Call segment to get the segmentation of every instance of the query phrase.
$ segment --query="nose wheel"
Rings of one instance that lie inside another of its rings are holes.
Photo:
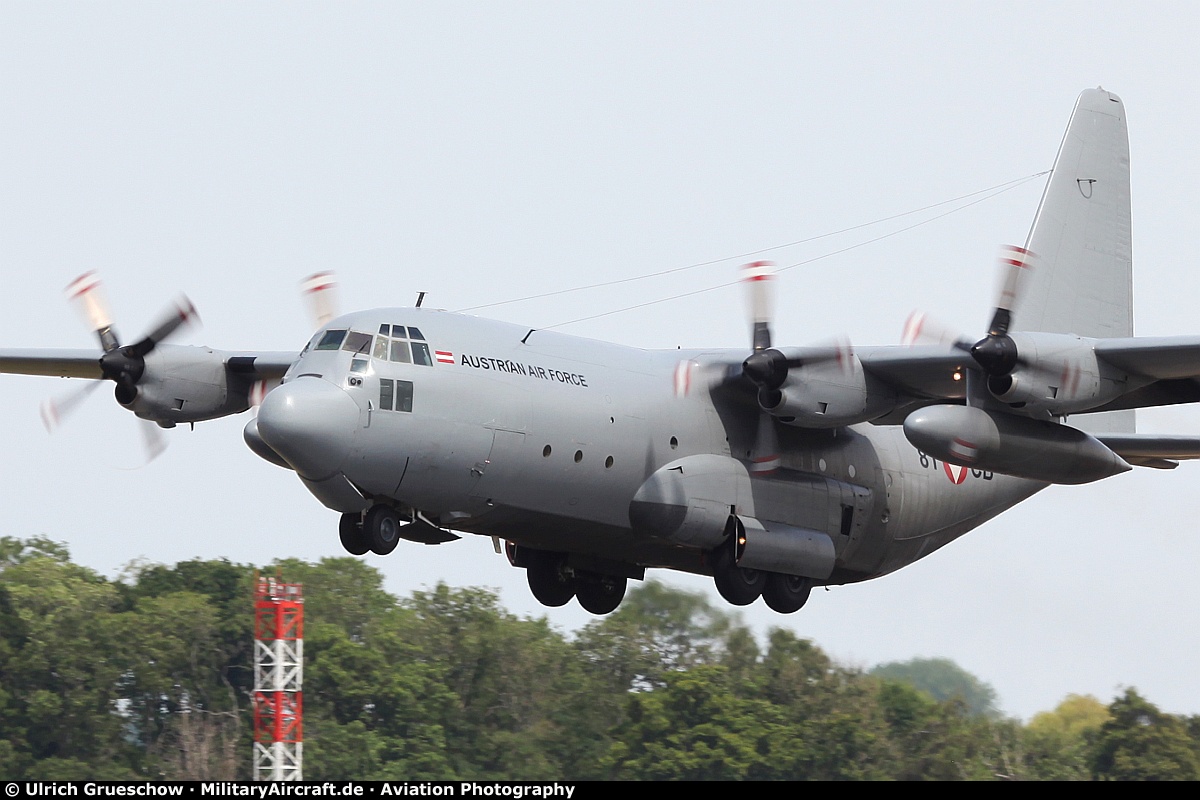
[[[339,524],[339,536],[342,546],[349,554],[357,556],[366,554],[370,548],[363,529],[361,514],[342,514]]]
[[[395,509],[383,504],[376,504],[363,515],[355,513],[342,515],[339,525],[339,535],[342,545],[347,552],[353,555],[363,555],[370,551],[381,556],[390,554],[395,548],[401,538],[399,534],[402,523]]]
[[[370,550],[374,553],[381,556],[390,554],[395,548],[401,538],[399,534],[401,523],[399,516],[393,507],[382,504],[376,504],[369,509],[363,520],[363,531]]]

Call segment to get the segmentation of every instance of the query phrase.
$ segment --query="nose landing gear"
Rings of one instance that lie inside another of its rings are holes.
[[[352,555],[364,555],[369,551],[381,556],[390,554],[396,547],[400,539],[401,520],[395,509],[388,505],[375,504],[364,515],[356,513],[343,514],[339,524],[339,536],[344,549]]]

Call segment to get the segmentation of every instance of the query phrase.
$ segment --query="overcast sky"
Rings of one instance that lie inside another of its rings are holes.
[[[1136,331],[1143,335],[1197,333],[1198,101],[1200,26],[1194,4],[1066,3],[85,3],[0,2],[0,347],[88,347],[95,341],[62,298],[64,285],[84,270],[101,270],[122,336],[134,340],[173,294],[186,291],[206,323],[180,340],[225,349],[300,349],[311,333],[297,281],[316,270],[337,270],[343,309],[410,304],[421,290],[430,305],[456,310],[710,261],[718,263],[630,284],[493,307],[476,312],[540,328],[732,281],[744,254],[915,210],[1049,169],[1079,90],[1099,85],[1122,96],[1128,110],[1133,171]],[[1130,684],[1171,712],[1198,714],[1200,464],[1168,472],[1141,470],[1085,487],[1054,487],[913,566],[877,581],[816,592],[801,613],[782,618],[759,604],[743,612],[759,631],[780,624],[858,666],[917,656],[948,656],[997,688],[1004,711],[1026,718],[1076,691],[1108,699]],[[320,505],[291,473],[259,460],[241,442],[246,415],[168,432],[168,452],[143,470],[135,421],[102,390],[53,438],[39,424],[39,401],[69,388],[61,379],[0,376],[0,534],[66,540],[76,560],[113,576],[129,561],[224,557],[248,563],[339,555],[335,514]],[[991,307],[996,246],[1024,241],[1044,183],[1042,178],[907,231],[870,242],[964,203],[772,252],[782,266],[813,260],[781,276],[776,342],[799,345],[846,333],[857,344],[896,344],[908,312],[921,307],[966,331],[982,332]],[[565,326],[562,331],[644,347],[744,346],[750,339],[737,286]],[[437,547],[404,544],[378,565],[397,594],[437,583],[495,586],[515,613],[545,613],[488,539],[471,539]],[[1200,408],[1140,412],[1139,430],[1200,434]],[[661,578],[719,600],[708,579],[662,573]],[[574,604],[548,615],[566,630],[590,619]]]

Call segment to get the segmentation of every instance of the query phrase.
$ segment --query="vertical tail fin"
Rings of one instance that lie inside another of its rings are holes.
[[[1066,132],[1026,245],[1039,259],[1014,315],[1014,327],[1020,330],[1078,334],[1089,337],[1123,337],[1132,336],[1132,263],[1129,149],[1124,107],[1119,98],[1101,88],[1081,93]]]
[[[1032,270],[1013,316],[1014,330],[1069,333],[1087,337],[1129,337],[1133,333],[1131,213],[1128,136],[1124,105],[1117,96],[1102,89],[1088,89],[1080,95],[1065,134],[1025,247],[1037,256],[1036,268]],[[1071,424],[1095,432],[1126,432],[1134,429],[1133,411],[1073,417]]]

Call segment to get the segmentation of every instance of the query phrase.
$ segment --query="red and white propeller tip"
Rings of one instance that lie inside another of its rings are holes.
[[[1011,311],[1015,306],[1019,298],[1019,286],[1023,275],[1032,268],[1036,257],[1034,253],[1024,248],[1011,245],[1006,245],[1001,247],[998,259],[1001,274],[1000,289],[997,307],[1006,309]]]
[[[311,316],[315,324],[315,328],[322,328],[337,315],[336,289],[337,285],[334,273],[330,271],[322,271],[314,274],[304,279],[301,283],[302,292],[308,302]]]
[[[770,326],[774,311],[774,295],[775,263],[767,261],[755,261],[742,266],[741,280],[746,289],[746,294],[752,325],[753,350],[764,350],[771,346]]]
[[[907,346],[920,345],[945,345],[958,346],[964,343],[970,344],[966,337],[960,332],[939,321],[922,311],[913,311],[909,316],[904,326],[902,336],[902,343]]]

